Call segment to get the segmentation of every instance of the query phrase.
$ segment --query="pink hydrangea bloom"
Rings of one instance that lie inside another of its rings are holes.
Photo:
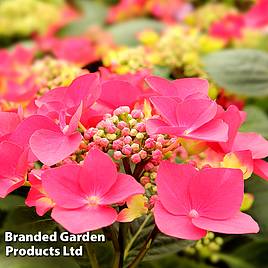
[[[217,118],[218,106],[215,102],[208,99],[187,99],[183,101],[179,101],[174,98],[163,96],[155,96],[150,98],[151,101],[156,109],[163,119],[149,119],[146,126],[148,134],[166,134],[175,135],[181,137],[210,141],[227,141],[228,126],[221,118]]]
[[[207,230],[223,233],[232,234],[256,233],[260,230],[257,224],[249,215],[239,212],[243,197],[243,180],[242,173],[239,169],[209,168],[198,171],[191,165],[180,165],[171,163],[167,161],[163,161],[160,165],[156,181],[158,190],[158,199],[155,204],[154,213],[156,224],[162,233],[172,236],[185,239],[196,240],[205,236]]]
[[[210,35],[214,37],[222,39],[227,42],[235,38],[241,38],[242,36],[242,31],[246,25],[245,22],[244,17],[241,15],[232,14],[228,14],[220,21],[215,22],[211,27],[209,31]]]
[[[28,166],[27,159],[27,150],[25,151],[19,146],[13,143],[7,141],[3,141],[0,145],[0,164],[1,168],[0,173],[0,197],[2,198],[6,197],[9,193],[23,185],[25,181],[25,177]]]
[[[111,205],[124,201],[129,197],[136,194],[140,194],[144,192],[144,188],[132,177],[128,175],[117,173],[116,165],[112,161],[108,155],[96,149],[91,149],[84,161],[83,166],[72,164],[67,164],[60,167],[47,170],[41,175],[44,188],[48,195],[53,199],[56,204],[52,211],[52,218],[69,231],[73,233],[82,233],[88,231],[95,230],[110,225],[116,221],[117,215],[116,211]]]

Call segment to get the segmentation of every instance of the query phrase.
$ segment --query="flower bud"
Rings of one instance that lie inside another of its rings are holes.
[[[133,154],[131,157],[131,161],[136,164],[140,162],[141,162],[141,158],[139,154],[137,153]]]
[[[120,160],[123,156],[123,154],[119,151],[115,151],[113,154],[114,159],[116,160]]]
[[[122,149],[122,153],[128,156],[131,155],[132,151],[132,150],[131,146],[127,144],[128,145],[125,145]]]

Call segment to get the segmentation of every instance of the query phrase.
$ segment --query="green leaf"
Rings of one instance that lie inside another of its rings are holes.
[[[244,245],[241,245],[238,249],[233,252],[233,255],[244,260],[245,261],[253,265],[254,268],[259,267],[263,267],[264,264],[268,264],[268,254],[267,256],[268,248],[268,241],[266,240],[256,240],[258,241],[253,241]]]
[[[141,18],[139,19],[134,19],[124,22],[118,23],[107,28],[107,30],[112,36],[115,43],[119,45],[124,45],[133,46],[138,44],[139,43],[137,39],[137,34],[143,30],[147,29],[151,29],[157,31],[161,31],[164,27],[163,23],[160,22],[152,19]]]
[[[268,53],[251,49],[232,49],[210,54],[203,59],[204,61],[205,69],[216,83],[220,86],[231,92],[233,92],[240,95],[260,97],[268,95]]]
[[[40,217],[37,215],[34,209],[26,207],[18,207],[9,212],[6,218],[2,229],[4,230],[13,231],[20,233],[34,233],[40,231],[48,233],[53,231],[56,227],[57,226],[55,222],[49,217],[48,216]]]
[[[245,132],[256,132],[262,135],[267,138],[268,138],[268,118],[264,111],[258,107],[251,105],[253,106],[248,106],[244,109],[247,113],[247,117],[245,123],[241,126],[240,131]]]
[[[59,35],[61,36],[65,36],[72,35],[72,36],[84,34],[88,28],[93,25],[100,25],[104,24],[106,19],[107,13],[107,7],[103,4],[99,2],[93,1],[75,0],[74,3],[77,7],[83,14],[81,18],[81,19],[75,21],[69,24],[62,29],[60,30]]]
[[[195,243],[194,241],[184,240],[173,238],[165,235],[161,233],[159,233],[154,241],[151,246],[144,258],[143,261],[149,261],[162,258],[167,255],[173,254],[178,252]],[[154,221],[152,218],[145,226],[143,230],[133,245],[133,248],[129,252],[126,262],[128,264],[135,258],[145,242],[147,237],[148,237],[154,227]],[[133,222],[133,228],[135,232],[142,223],[145,218],[142,217]]]
[[[263,237],[268,238],[268,215],[267,211],[268,197],[268,182],[254,175],[251,179],[247,180],[246,185],[246,192],[253,193],[255,199],[253,204],[251,208],[247,213],[248,213],[253,216],[253,218],[257,221],[260,226],[260,233],[257,235]]]
[[[5,198],[0,200],[0,210],[4,211],[8,211],[15,208],[19,206],[24,206],[24,198],[20,196],[14,195],[9,195]]]
[[[162,259],[156,262],[145,262],[143,263],[138,267],[143,268],[161,268],[165,267],[188,268],[214,268],[214,266],[211,266],[207,264],[200,262],[184,257],[173,255],[175,256],[169,256]]]

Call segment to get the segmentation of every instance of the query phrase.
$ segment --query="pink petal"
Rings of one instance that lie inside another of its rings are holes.
[[[21,122],[18,126],[13,134],[11,135],[10,140],[19,145],[23,147],[25,147],[29,146],[29,141],[32,135],[36,130],[43,129],[48,129],[52,131],[59,131],[59,127],[49,118],[45,116],[39,115],[32,115]]]
[[[41,174],[42,180],[42,184],[46,192],[51,199],[59,206],[66,208],[76,208],[81,207],[86,204],[86,195],[80,187],[79,182],[79,174],[81,167],[77,165],[73,164],[66,164],[66,165],[59,167],[51,169],[46,170]]]
[[[132,106],[136,102],[141,94],[140,90],[129,83],[125,81],[117,80],[113,80],[105,82],[102,85],[102,92],[98,100],[99,103],[107,106],[114,109],[120,106],[125,106],[123,105]]]
[[[115,183],[104,196],[102,196],[100,205],[101,204],[105,205],[106,204],[113,204],[118,203],[124,201],[129,197],[133,195],[139,194],[143,194],[144,192],[144,188],[131,176],[125,174],[121,174],[119,173],[117,177],[117,179]]]
[[[70,120],[68,129],[66,133],[64,134],[69,135],[70,135],[74,133],[77,129],[78,128],[78,124],[80,120],[82,113],[83,103],[81,102],[74,115],[72,116]]]
[[[172,82],[173,85],[175,85],[177,93],[177,97],[178,96],[182,99],[184,99],[190,96],[198,95],[200,99],[201,98],[207,98],[209,85],[207,80],[198,78],[184,78],[182,79],[177,79],[173,81]]]
[[[202,126],[214,118],[217,112],[217,104],[214,102],[210,100],[200,99],[190,99],[192,100],[187,100],[177,104],[176,112],[177,116],[177,125],[181,127],[185,127],[190,133],[191,130],[191,132]]]
[[[216,168],[202,169],[191,181],[189,190],[191,198],[192,204],[192,209],[194,209],[198,212],[200,216],[206,217],[212,219],[226,219],[233,216],[239,210],[243,197],[244,190],[244,186],[243,175],[240,169]]]
[[[79,145],[82,139],[81,134],[77,132],[69,136],[65,136],[62,132],[56,132],[44,129],[35,131],[30,140],[30,147],[35,156],[44,164],[50,166],[55,164],[61,161],[70,155],[79,148]]]
[[[81,170],[80,180],[80,184],[83,191],[89,195],[95,195],[102,196],[106,194],[115,183],[117,179],[117,172],[116,165],[108,155],[102,152],[98,149],[91,149],[85,159],[83,166]]]
[[[233,217],[225,219],[226,220],[220,220],[210,219],[202,217],[193,218],[192,221],[195,226],[201,228],[211,231],[216,232],[230,234],[236,234],[255,233],[259,232],[259,227],[257,223],[252,219],[252,217],[244,213],[240,212],[237,212]]]
[[[15,178],[17,177],[12,177],[5,179],[7,178],[1,178],[0,176],[0,198],[4,198],[10,193],[23,185],[25,181],[25,179],[21,177]]]
[[[3,136],[9,134],[14,131],[17,126],[20,122],[20,118],[18,114],[17,113],[9,112],[0,112],[0,136]]]
[[[268,163],[266,161],[259,159],[255,159],[253,163],[254,163],[254,173],[261,177],[262,178],[268,180]]]
[[[206,235],[206,231],[202,229],[195,227],[192,223],[190,218],[186,216],[177,216],[170,213],[163,207],[160,201],[157,201],[154,208],[154,212],[155,222],[160,231],[165,234],[171,236],[183,239],[195,240],[199,240],[200,239]]]
[[[158,192],[159,199],[167,211],[175,215],[187,215],[191,207],[190,200],[188,192],[188,188],[190,180],[198,173],[193,166],[180,164],[171,163],[168,161],[162,161],[159,167],[157,176],[156,181]]]
[[[227,111],[223,113],[222,118],[224,121],[224,122],[228,124],[228,141],[224,143],[220,143],[220,145],[224,151],[225,152],[230,152],[232,148],[235,137],[237,134],[237,132],[241,125],[243,121],[243,119],[240,112],[236,106],[232,105],[228,107]]]
[[[176,126],[178,125],[177,121],[177,117],[176,113],[178,104],[178,102],[172,98],[168,97],[156,96],[152,96],[154,97],[150,97],[150,101],[151,101],[155,108],[164,119],[170,124]]]
[[[101,91],[99,78],[99,74],[97,73],[89,73],[91,74],[87,74],[80,76],[74,80],[71,84],[67,89],[66,96],[66,106],[70,108],[71,107],[79,106],[82,100],[84,107],[88,107],[92,105],[97,99],[100,95]]]
[[[155,76],[148,76],[150,77],[146,77],[145,81],[152,89],[158,93],[163,96],[178,96],[176,86],[170,81],[161,77]]]
[[[182,135],[185,128],[176,127],[167,125],[163,120],[155,119],[150,119],[146,121],[146,131],[147,131],[149,135],[159,134],[163,134],[178,135],[176,136]]]
[[[239,132],[236,137],[234,141],[233,149],[231,150],[236,151],[251,150],[253,159],[257,159],[264,158],[268,155],[268,141],[266,140],[260,135],[256,133],[241,133]]]
[[[86,206],[82,207],[78,209],[67,209],[61,208],[56,206],[53,210],[51,215],[53,219],[64,227],[68,231],[75,234],[82,233],[89,231],[96,230],[110,225],[114,223],[116,219],[117,215],[116,210],[112,208],[104,206],[99,206],[91,208],[92,207]]]
[[[199,128],[193,131],[188,134],[184,134],[183,137],[188,137],[194,139],[208,141],[214,142],[217,141],[226,141],[228,138],[228,125],[221,120],[219,119],[215,119],[205,124]]]

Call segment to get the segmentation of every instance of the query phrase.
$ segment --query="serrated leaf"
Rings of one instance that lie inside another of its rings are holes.
[[[203,58],[205,69],[216,83],[220,86],[231,92],[233,92],[240,95],[260,97],[268,95],[268,53],[262,51],[251,49],[232,49],[210,54]]]
[[[245,132],[256,132],[262,135],[267,138],[268,138],[268,118],[264,111],[258,107],[251,105],[253,106],[248,106],[244,109],[247,113],[247,117],[245,123],[241,126],[240,131]]]
[[[134,19],[124,22],[118,23],[107,28],[107,30],[112,36],[115,43],[119,45],[124,45],[133,46],[138,44],[137,35],[137,34],[143,30],[147,29],[151,29],[157,31],[161,31],[164,27],[163,23],[160,22],[152,19],[141,18],[139,19]]]

